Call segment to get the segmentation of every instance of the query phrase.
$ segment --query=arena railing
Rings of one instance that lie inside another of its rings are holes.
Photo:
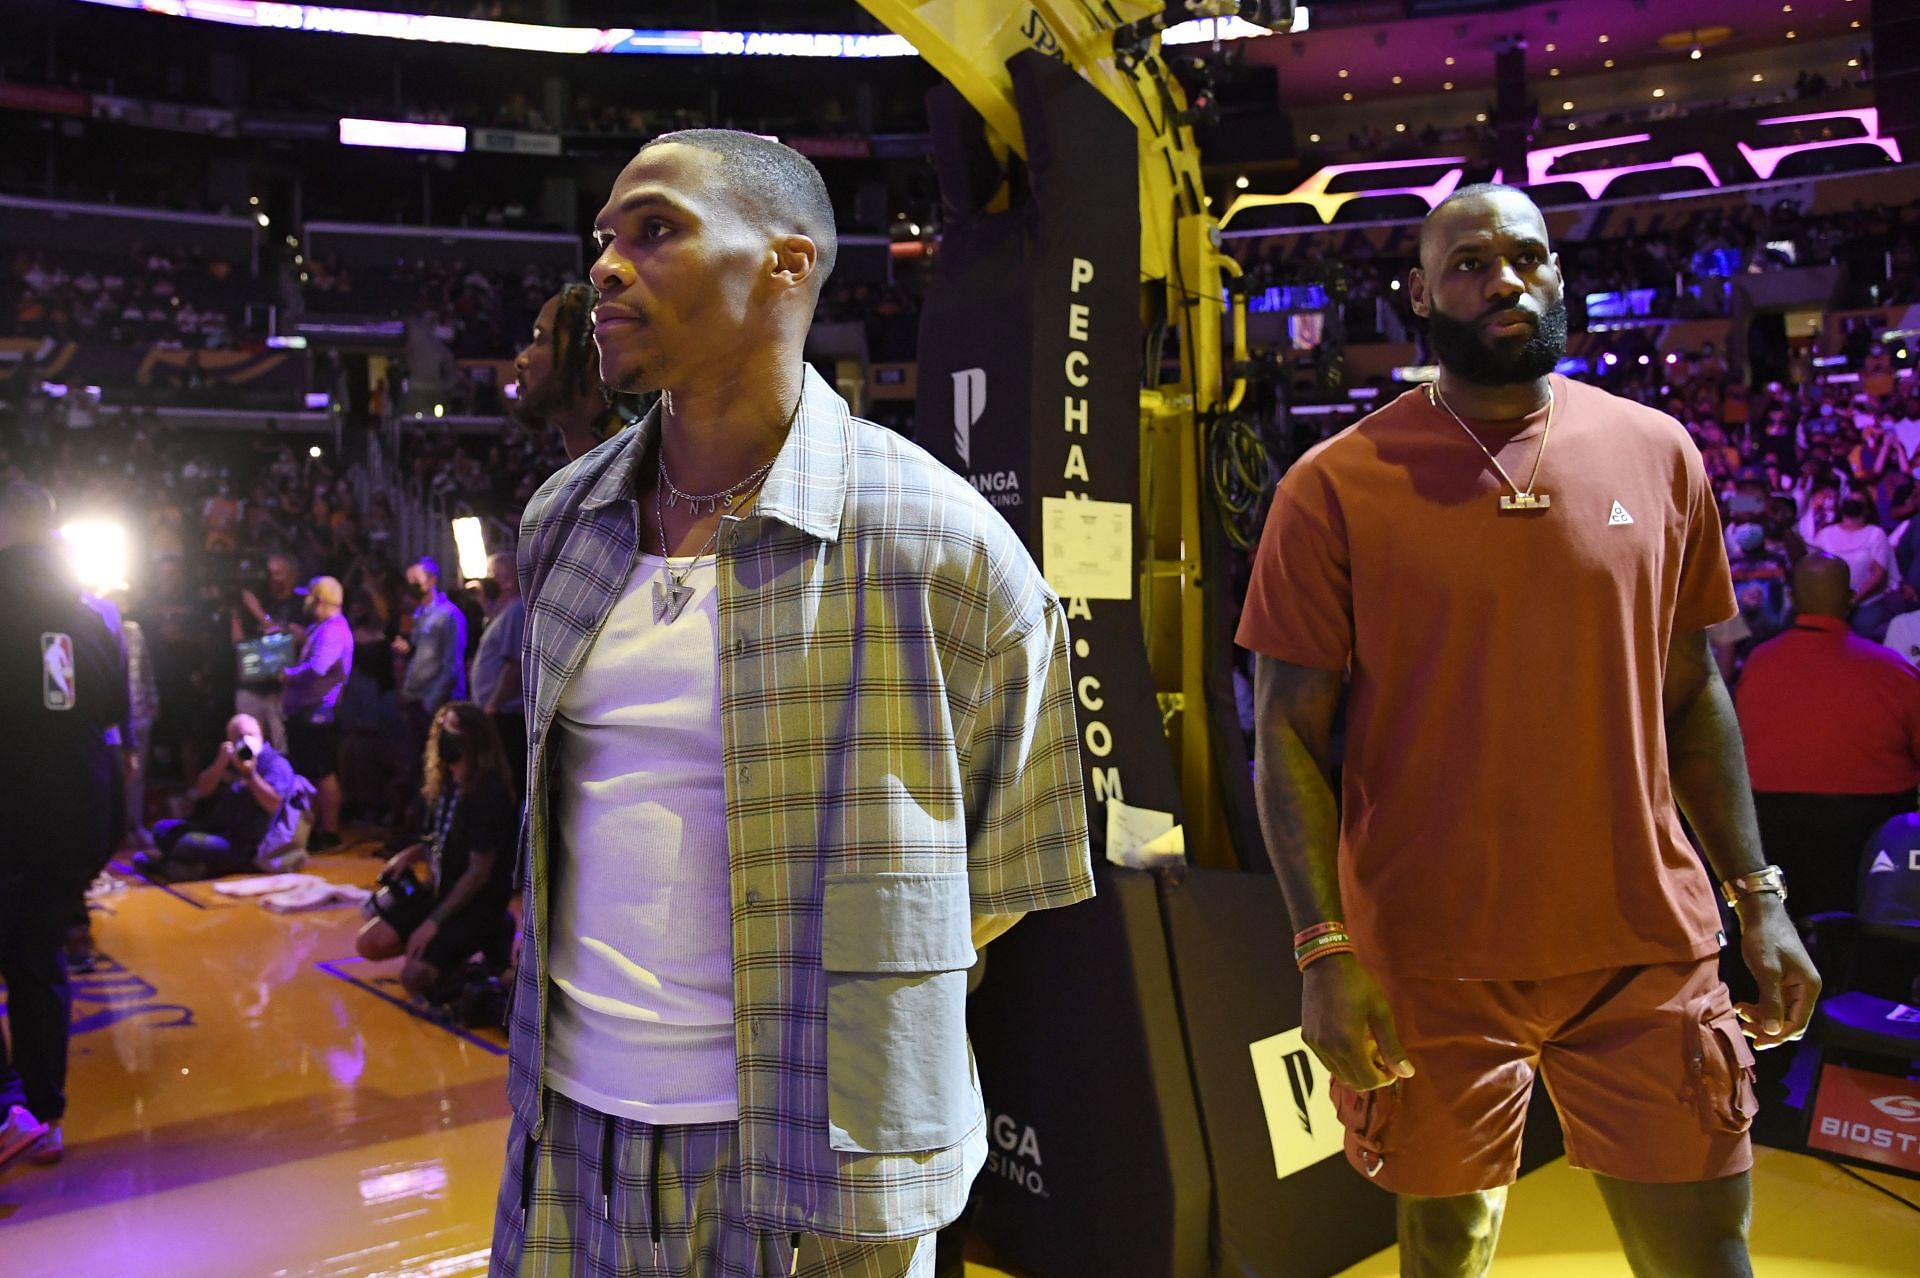
[[[60,201],[0,194],[0,241],[14,248],[43,249],[98,254],[104,245],[141,244],[183,254],[196,252],[245,266],[250,275],[258,275],[261,226],[256,218],[101,203]]]
[[[451,252],[467,265],[485,270],[523,270],[530,266],[566,271],[577,276],[584,268],[582,237],[563,233],[480,228],[392,225],[323,221],[312,221],[304,227],[305,254],[311,258],[335,258],[351,266],[387,266],[397,258],[444,260]]]

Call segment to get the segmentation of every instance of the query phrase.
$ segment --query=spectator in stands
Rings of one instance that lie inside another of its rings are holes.
[[[1891,816],[1913,811],[1920,780],[1920,672],[1895,652],[1848,632],[1851,568],[1838,557],[1811,551],[1795,568],[1792,584],[1799,615],[1792,629],[1753,651],[1735,695],[1764,846],[1786,872],[1795,915],[1852,909],[1858,856],[1867,837]]]
[[[1767,525],[1761,519],[1742,519],[1729,525],[1731,575],[1740,609],[1739,620],[1743,622],[1749,638],[1758,643],[1773,637],[1784,627],[1787,610],[1787,586],[1791,566],[1784,549],[1769,541]]]
[[[1910,394],[1905,399],[1900,414],[1891,420],[1889,427],[1898,440],[1903,451],[1903,464],[1910,470],[1920,463],[1920,398]]]
[[[306,847],[312,852],[322,852],[340,846],[339,827],[342,796],[339,775],[340,736],[336,717],[341,694],[351,674],[355,643],[352,628],[344,614],[344,593],[340,581],[328,576],[317,576],[307,585],[306,608],[309,619],[299,662],[283,671],[283,711],[289,743],[289,758],[295,772],[316,786],[315,819]]]
[[[155,881],[168,882],[213,878],[248,868],[264,846],[274,846],[298,817],[287,801],[294,794],[297,776],[289,760],[265,738],[260,723],[250,715],[236,714],[228,723],[226,741],[187,792],[196,805],[194,816],[157,822],[154,831],[156,851],[136,855],[135,866]]]
[[[1850,495],[1838,504],[1839,521],[1817,531],[1810,545],[1845,561],[1850,570],[1853,595],[1852,625],[1857,633],[1876,641],[1883,636],[1894,613],[1892,605],[1897,596],[1888,596],[1887,586],[1896,580],[1897,565],[1885,530],[1869,522],[1870,505],[1866,496]]]
[[[0,1167],[22,1156],[48,1163],[60,1157],[71,1003],[70,979],[64,950],[72,906],[109,850],[112,755],[104,731],[128,717],[128,681],[117,637],[82,600],[64,556],[54,543],[54,502],[45,489],[16,479],[0,485],[0,642],[0,764],[6,778],[0,794],[0,980],[6,988],[7,1033],[0,1037]]]
[[[202,520],[204,533],[203,548],[208,553],[233,553],[237,547],[236,533],[242,518],[242,505],[232,494],[231,485],[223,479],[212,496],[208,498],[202,509]]]
[[[409,730],[410,753],[415,767],[427,740],[433,718],[441,706],[466,694],[467,624],[463,611],[439,589],[440,569],[435,559],[425,556],[406,569],[406,596],[413,604],[409,632],[393,639],[393,651],[405,661],[405,672],[398,691],[401,709]],[[406,791],[417,789],[419,778],[416,772],[406,777]]]
[[[298,570],[290,556],[275,553],[267,559],[266,596],[264,600],[249,587],[240,589],[239,606],[232,610],[230,626],[234,643],[294,630],[303,614],[304,604],[297,591]],[[277,677],[269,677],[237,687],[234,708],[236,713],[249,716],[261,724],[267,738],[280,753],[287,750],[286,727],[282,712],[281,688]]]
[[[525,627],[525,606],[520,594],[515,556],[510,552],[497,552],[489,558],[486,587],[488,619],[473,662],[469,682],[473,698],[489,717],[498,733],[516,795],[525,785],[526,757],[526,733],[522,691],[521,650]]]
[[[382,878],[408,873],[416,862],[427,861],[434,903],[426,919],[404,934],[383,918],[372,918],[361,930],[355,947],[363,957],[376,960],[407,956],[400,978],[410,994],[441,1003],[456,990],[462,964],[479,952],[496,971],[505,967],[515,925],[507,907],[511,894],[519,811],[513,797],[509,767],[490,717],[473,702],[459,701],[442,706],[434,717],[422,758],[426,820],[423,836],[388,861]]]

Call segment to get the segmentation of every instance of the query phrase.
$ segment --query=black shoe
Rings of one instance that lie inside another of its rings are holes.
[[[342,839],[337,833],[327,832],[313,832],[309,837],[307,844],[307,850],[311,853],[319,853],[333,850],[342,846]]]

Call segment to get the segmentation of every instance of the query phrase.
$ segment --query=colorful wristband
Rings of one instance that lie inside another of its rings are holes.
[[[1297,966],[1302,973],[1312,964],[1323,958],[1338,954],[1352,954],[1357,952],[1351,942],[1343,940],[1336,943],[1322,946],[1314,949],[1302,956],[1297,957]]]
[[[1351,938],[1344,930],[1324,934],[1295,948],[1294,953],[1297,963],[1325,948],[1341,945],[1351,945]]]
[[[1313,939],[1333,932],[1345,932],[1346,926],[1343,922],[1331,921],[1312,926],[1294,934],[1293,943],[1296,948]]]

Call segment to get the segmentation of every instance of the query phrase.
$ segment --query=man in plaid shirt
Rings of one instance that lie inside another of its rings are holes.
[[[619,176],[597,224],[595,333],[608,386],[665,392],[656,411],[549,479],[526,509],[518,562],[529,613],[524,654],[530,750],[524,884],[526,931],[511,1020],[511,1132],[493,1245],[493,1274],[924,1278],[933,1271],[932,1233],[955,1218],[986,1155],[984,1114],[964,1027],[965,978],[979,948],[1026,912],[1084,900],[1092,891],[1064,610],[1011,530],[973,489],[909,442],[857,418],[802,358],[805,336],[836,249],[830,198],[812,164],[786,147],[743,133],[696,129],[649,142]]]

